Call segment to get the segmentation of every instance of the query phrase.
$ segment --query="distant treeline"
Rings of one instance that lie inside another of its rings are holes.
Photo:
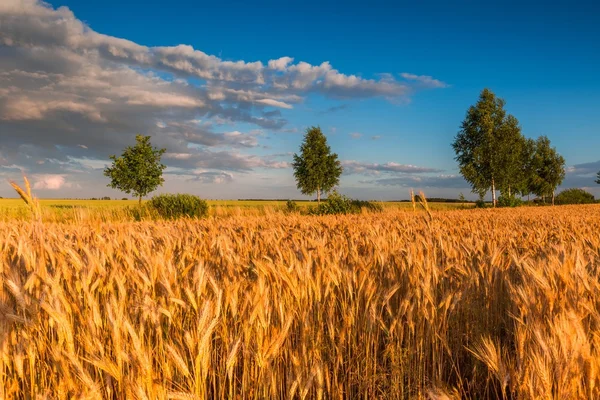
[[[473,203],[476,201],[445,198],[427,198],[427,201],[431,202],[442,203]],[[281,202],[291,200],[289,199],[269,199],[251,198],[246,199],[237,199],[237,201],[244,201],[267,202]],[[409,202],[412,200],[368,200],[371,202],[380,202],[384,203],[397,202]],[[292,200],[290,201],[301,202],[309,201],[312,202],[317,202],[317,199],[307,200],[302,199],[300,200]],[[415,198],[418,202],[418,195],[415,195]]]
[[[267,199],[253,198],[249,198],[247,199],[237,199],[237,201],[245,201],[266,202],[282,202],[293,201],[297,202],[312,201],[316,202],[317,200],[316,199],[312,200],[301,199],[295,200],[297,199],[291,199],[287,198],[283,199]]]
[[[427,200],[428,202],[443,203],[475,203],[475,201],[467,200],[444,198],[438,198],[434,197],[430,198],[428,196]],[[389,201],[384,201],[387,202],[409,202],[412,200],[391,200]],[[417,201],[419,200],[419,196],[415,194],[415,200]]]

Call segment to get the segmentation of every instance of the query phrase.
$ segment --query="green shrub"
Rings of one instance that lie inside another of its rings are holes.
[[[595,197],[590,193],[582,189],[577,188],[573,188],[564,190],[557,195],[555,199],[555,204],[559,204],[563,205],[568,204],[591,204],[595,203]]]
[[[197,196],[186,194],[161,194],[153,197],[146,205],[160,217],[167,219],[174,219],[183,217],[198,218],[206,217],[208,214],[208,203]]]
[[[286,203],[285,211],[288,213],[295,213],[300,211],[299,207],[296,202],[292,200],[288,200]]]
[[[486,208],[486,204],[484,200],[482,199],[478,199],[475,203],[475,208]]]
[[[497,203],[498,207],[516,207],[521,206],[523,205],[523,201],[519,198],[513,195],[514,196],[500,196]]]
[[[318,212],[322,215],[341,214],[345,214],[357,212],[352,205],[352,200],[345,196],[340,194],[334,190],[328,194],[326,201],[320,204],[318,208]]]
[[[357,208],[359,211],[363,208],[367,209],[369,211],[374,211],[381,212],[383,211],[383,207],[380,203],[376,203],[368,201],[360,200],[352,200],[352,206]]]
[[[379,204],[372,203],[367,201],[355,200],[351,199],[346,196],[340,194],[334,190],[328,194],[328,198],[317,207],[312,207],[308,210],[308,214],[317,215],[353,214],[360,213],[362,208],[366,208],[372,211],[382,211],[383,207]]]

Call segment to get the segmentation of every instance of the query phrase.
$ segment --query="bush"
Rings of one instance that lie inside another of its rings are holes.
[[[484,200],[482,199],[478,199],[475,203],[475,208],[486,208],[486,204]]]
[[[595,197],[590,193],[582,189],[577,188],[573,188],[564,190],[557,195],[555,199],[555,204],[559,204],[563,205],[570,204],[591,204],[595,203]]]
[[[381,205],[365,201],[351,199],[346,196],[340,194],[334,190],[328,194],[327,199],[317,207],[309,209],[309,214],[318,215],[352,214],[360,213],[363,207],[373,211],[381,211],[384,209]]]
[[[352,206],[357,208],[359,211],[363,208],[364,208],[370,211],[375,211],[379,212],[383,211],[383,207],[381,204],[368,201],[360,200],[352,200]]]
[[[146,205],[159,216],[168,219],[174,219],[183,217],[198,218],[206,217],[208,214],[208,203],[197,196],[186,194],[161,194],[163,195],[154,196]]]
[[[286,202],[286,206],[285,211],[288,213],[294,213],[299,212],[299,207],[296,202],[292,200],[289,200]]]
[[[500,196],[497,203],[498,207],[516,207],[521,206],[523,205],[523,201],[519,198],[514,196]]]

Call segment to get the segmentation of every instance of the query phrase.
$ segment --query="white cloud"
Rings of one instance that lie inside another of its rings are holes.
[[[290,57],[281,57],[281,58],[273,60],[269,60],[268,63],[268,67],[271,69],[279,71],[285,71],[287,68],[289,64],[293,62],[294,58]]]
[[[419,83],[428,88],[445,88],[449,85],[445,83],[430,76],[423,75],[419,75],[408,73],[400,73],[401,77],[409,81],[415,81]]]
[[[64,187],[70,187],[70,184],[66,182],[65,176],[61,175],[35,175],[33,178],[34,182],[33,187],[34,189],[51,190],[58,190]]]
[[[349,136],[353,139],[358,139],[362,137],[363,136],[362,134],[357,132],[352,132],[354,133],[350,133]]]
[[[257,100],[257,102],[263,104],[275,107],[287,109],[291,109],[294,107],[293,106],[284,102],[279,101],[272,99],[259,99],[261,100]]]

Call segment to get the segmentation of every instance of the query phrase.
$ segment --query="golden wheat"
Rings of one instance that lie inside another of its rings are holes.
[[[425,196],[418,196],[426,213],[394,211],[346,216],[305,217],[272,211],[259,216],[241,212],[205,220],[118,222],[114,219],[82,219],[76,224],[45,222],[34,238],[31,227],[40,222],[0,221],[0,399],[50,398],[231,399],[291,398],[322,399],[459,399],[513,398],[600,399],[600,206],[448,211],[428,211]]]
[[[28,180],[26,176],[23,176],[24,181],[25,185],[25,189],[21,188],[17,183],[13,181],[9,181],[10,185],[14,188],[17,193],[24,202],[29,210],[33,214],[34,219],[39,220],[41,219],[41,210],[39,202],[32,194],[30,185]]]

